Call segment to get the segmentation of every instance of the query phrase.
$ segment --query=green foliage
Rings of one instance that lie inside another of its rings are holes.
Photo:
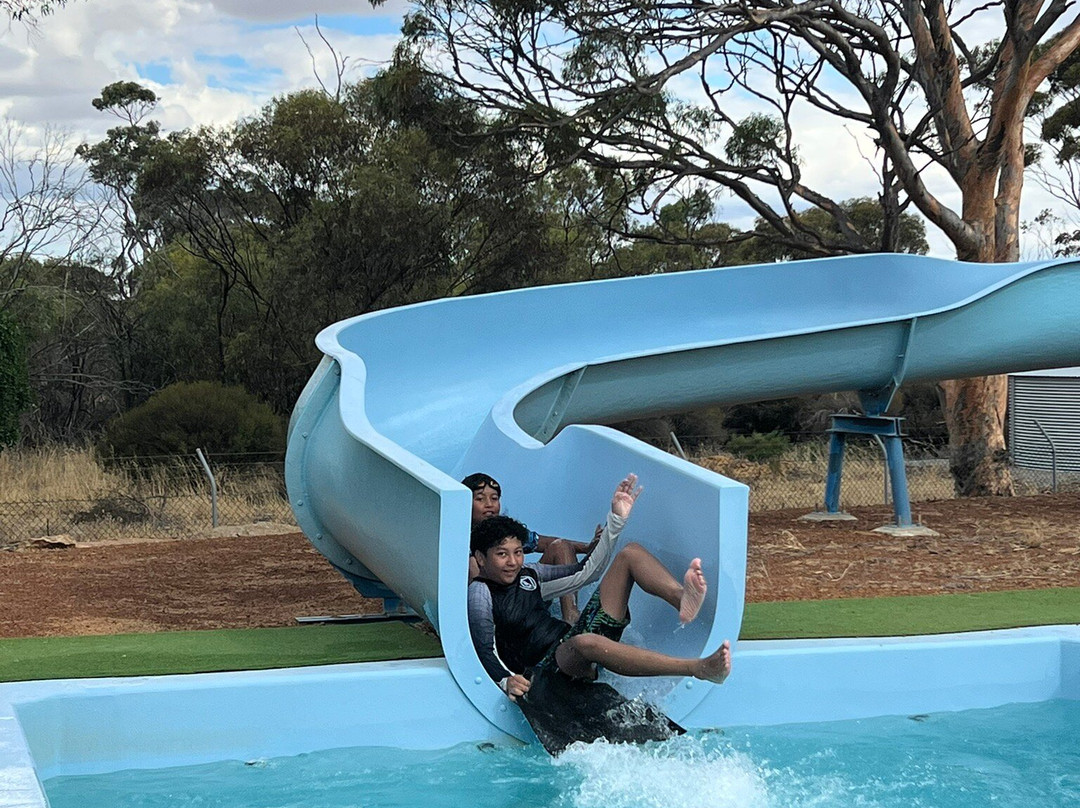
[[[757,165],[776,165],[784,151],[787,131],[783,121],[777,117],[756,113],[741,120],[734,128],[725,146],[725,152],[729,160],[737,166],[746,167]]]
[[[111,188],[129,187],[160,136],[160,126],[156,121],[142,122],[156,104],[157,98],[153,92],[133,82],[118,82],[104,87],[100,97],[93,99],[92,104],[98,110],[108,112],[122,119],[127,124],[109,129],[105,140],[93,145],[81,144],[75,151],[87,164],[94,180]]]
[[[216,268],[177,246],[173,245],[150,257],[138,272],[139,293],[132,305],[132,316],[139,324],[140,348],[136,372],[146,382],[156,388],[161,388],[177,380],[221,379],[227,376],[225,357],[229,349],[231,335],[252,317],[251,307],[241,298],[224,308],[221,277]]]
[[[181,383],[171,385],[155,394],[145,403],[123,414],[108,425],[101,447],[104,454],[115,456],[143,456],[189,454],[200,448],[210,452],[233,453],[279,451],[284,448],[284,427],[280,417],[242,388],[209,382]]]
[[[776,400],[747,404],[736,405],[729,409],[722,424],[725,428],[737,433],[781,433],[790,434],[802,431],[801,417],[802,413],[802,400],[798,398],[786,398]]]
[[[791,447],[789,439],[784,435],[776,431],[767,433],[754,432],[749,435],[735,435],[729,438],[726,444],[727,450],[736,455],[755,462],[775,462]]]
[[[1050,77],[1050,87],[1047,95],[1049,99],[1056,100],[1059,104],[1055,111],[1043,119],[1041,130],[1041,138],[1054,147],[1056,161],[1061,164],[1080,159],[1080,51],[1073,51]]]
[[[30,404],[30,395],[26,352],[22,333],[16,324],[4,313],[0,311],[0,448],[14,444],[19,438],[19,417]]]
[[[661,207],[654,224],[631,229],[631,234],[636,240],[633,244],[617,252],[616,259],[628,274],[648,274],[708,268],[746,263],[741,257],[740,234],[737,229],[714,219],[714,203],[709,193],[699,187],[688,195]]]
[[[840,202],[837,212],[829,212],[817,207],[810,208],[788,219],[794,230],[816,235],[822,243],[837,239],[841,234],[839,220],[844,221],[851,232],[857,235],[857,241],[865,246],[868,251],[888,251],[923,255],[929,250],[924,220],[910,213],[900,213],[896,225],[896,232],[888,235],[896,240],[890,245],[885,229],[886,221],[883,207],[878,200],[862,197]],[[820,256],[805,250],[794,249],[776,239],[773,226],[760,220],[754,230],[758,236],[747,244],[744,255],[754,262],[790,261]]]
[[[157,103],[157,96],[153,91],[135,82],[127,81],[119,81],[106,86],[98,98],[93,99],[92,106],[100,111],[108,110],[113,111],[127,109],[142,108],[147,111]]]

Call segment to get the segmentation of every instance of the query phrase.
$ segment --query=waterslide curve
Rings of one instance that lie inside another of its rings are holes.
[[[451,673],[475,707],[501,730],[526,740],[532,734],[483,671],[468,639],[465,602],[470,493],[456,481],[472,471],[485,470],[503,482],[505,510],[543,533],[586,538],[603,514],[613,485],[626,471],[637,471],[646,487],[623,538],[642,542],[673,569],[700,555],[713,585],[701,619],[679,632],[669,609],[646,597],[632,600],[635,636],[649,646],[680,655],[701,655],[739,634],[745,582],[747,488],[598,424],[664,412],[818,392],[847,390],[878,391],[902,381],[932,380],[1080,364],[1080,263],[1071,261],[1000,265],[968,264],[907,255],[873,255],[637,277],[446,299],[368,314],[330,326],[316,337],[325,357],[300,397],[291,422],[285,479],[298,523],[315,546],[355,584],[379,580],[437,626]],[[652,692],[673,718],[690,727],[711,686],[689,680],[664,683]]]

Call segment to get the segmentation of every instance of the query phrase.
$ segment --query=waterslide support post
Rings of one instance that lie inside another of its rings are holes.
[[[846,440],[846,433],[835,428],[835,421],[837,416],[833,416],[834,426],[830,431],[830,441],[825,496],[825,508],[827,513],[834,514],[839,513],[840,494],[843,466],[843,457]]]
[[[842,470],[842,456],[846,435],[860,435],[878,438],[884,442],[888,472],[890,479],[896,525],[900,527],[908,527],[912,525],[910,504],[903,453],[902,439],[904,435],[902,429],[903,418],[877,415],[866,415],[860,416],[844,414],[832,415],[829,464],[826,485],[826,508],[828,513],[838,513],[840,478]]]
[[[543,423],[538,431],[532,436],[545,443],[552,439],[563,425],[565,416],[578,385],[588,366],[584,365],[564,377]]]
[[[887,464],[893,497],[894,511],[897,527],[907,527],[912,525],[910,503],[899,423],[898,422],[896,434],[883,438],[885,444]]]

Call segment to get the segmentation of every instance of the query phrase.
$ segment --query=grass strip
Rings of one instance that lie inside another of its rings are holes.
[[[342,663],[437,657],[443,652],[437,640],[407,624],[375,623],[96,636],[0,639],[0,682],[49,679],[172,674],[238,670],[256,670]],[[754,603],[746,606],[740,639],[798,639],[805,638],[906,636],[1029,626],[1080,623],[1080,587],[969,594]]]
[[[213,630],[95,636],[0,639],[0,682],[71,678],[150,675],[263,669],[442,656],[439,641],[411,626],[399,623],[324,625],[277,628]]]
[[[1080,587],[964,594],[753,603],[746,606],[740,638],[757,640],[844,637],[906,636],[1047,625],[1080,623]]]

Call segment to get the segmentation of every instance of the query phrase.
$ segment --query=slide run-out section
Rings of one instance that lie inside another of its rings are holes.
[[[363,591],[379,581],[432,621],[440,635],[450,672],[474,706],[505,733],[529,738],[524,722],[484,673],[472,649],[466,621],[466,581],[471,494],[457,480],[481,470],[501,480],[505,510],[542,533],[587,539],[605,513],[613,486],[627,471],[637,472],[646,488],[622,537],[644,544],[675,572],[700,555],[712,586],[700,620],[679,631],[671,609],[645,596],[631,601],[633,637],[652,648],[683,656],[699,656],[738,636],[744,596],[747,488],[602,426],[652,414],[818,392],[857,390],[882,398],[902,381],[934,380],[1080,364],[1080,262],[974,265],[908,255],[873,255],[618,279],[440,300],[370,314],[330,326],[316,340],[325,357],[300,398],[291,422],[286,472],[290,499],[300,526],[318,549]],[[708,698],[711,686],[685,680],[664,685],[663,707],[682,724]]]

